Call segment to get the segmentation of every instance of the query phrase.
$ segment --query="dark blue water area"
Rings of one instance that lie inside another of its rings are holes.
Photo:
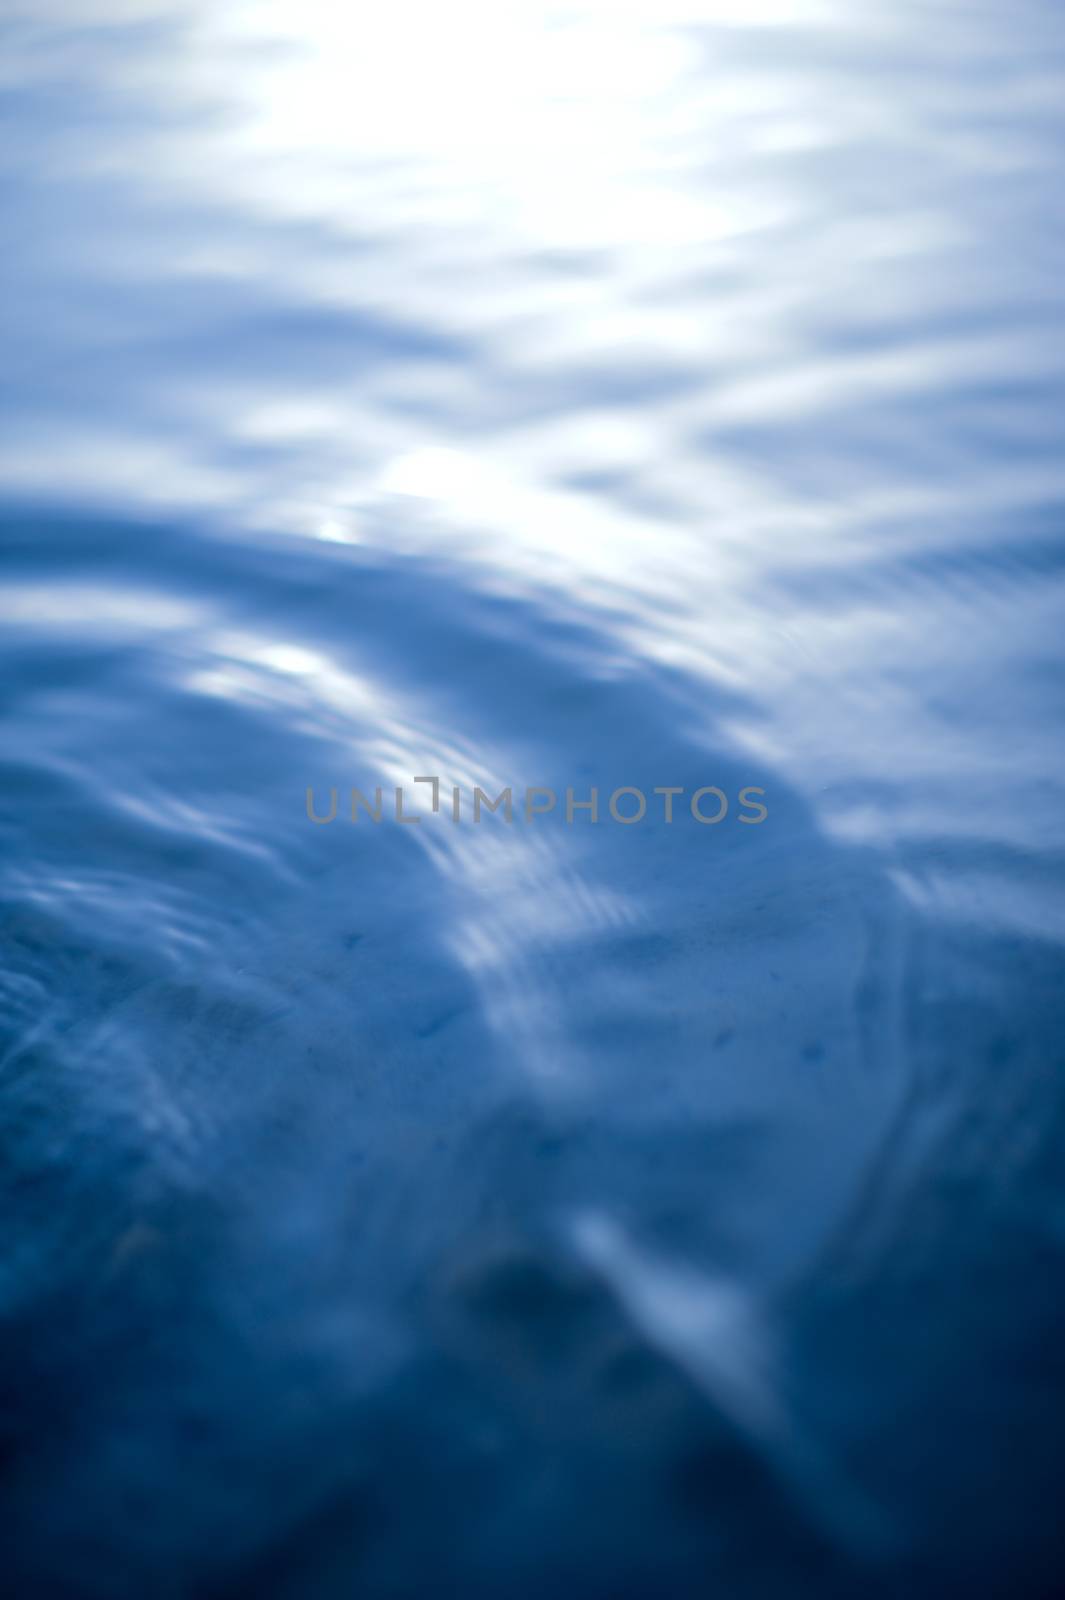
[[[1065,1398],[1065,921],[1061,203],[1065,31],[1053,6],[771,4],[487,7],[465,0],[445,19],[412,1],[376,20],[322,4],[180,12],[143,0],[12,5],[5,11],[6,375],[0,410],[0,1521],[6,1593],[30,1597],[534,1597],[1057,1596],[1065,1585],[1060,1509]],[[718,823],[693,817],[690,795],[712,787],[729,802]],[[639,822],[610,815],[619,788],[648,797]],[[473,820],[474,787],[515,805]],[[526,817],[526,793],[548,789],[555,808]]]

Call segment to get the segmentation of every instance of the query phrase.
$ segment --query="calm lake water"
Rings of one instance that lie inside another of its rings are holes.
[[[1061,1594],[1065,1402],[1065,896],[1064,12],[1053,0],[744,0],[394,4],[7,0],[3,8],[4,374],[0,444],[0,1147],[0,1528],[18,1597],[571,1597],[575,1600]],[[515,793],[515,820],[468,813],[474,786]],[[691,792],[716,786],[730,803],[719,825],[692,818]],[[619,786],[648,795],[647,816],[627,826],[607,811]],[[348,819],[349,791],[382,785],[385,817]],[[557,792],[555,812],[526,820],[519,801],[533,785]],[[765,821],[742,824],[742,788],[764,790]],[[600,817],[563,808],[598,788]],[[394,786],[423,820],[396,823]],[[684,790],[668,825],[658,787]]]

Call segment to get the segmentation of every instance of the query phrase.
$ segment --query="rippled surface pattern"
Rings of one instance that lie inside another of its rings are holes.
[[[1065,1578],[1060,1509],[1065,1402],[1063,521],[1065,13],[1049,1],[642,0],[552,4],[7,0],[3,9],[4,375],[0,453],[2,792],[0,871],[0,1524],[16,1597],[574,1596],[574,1600],[1060,1594]],[[407,784],[426,773],[463,788],[599,787],[765,788],[765,823],[592,819],[348,821],[348,789]],[[335,824],[308,821],[306,787],[342,795]]]

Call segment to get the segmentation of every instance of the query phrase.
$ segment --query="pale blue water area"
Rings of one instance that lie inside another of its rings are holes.
[[[1064,11],[1051,0],[967,4],[828,0],[397,4],[6,0],[3,9],[4,356],[0,469],[2,800],[0,815],[0,1520],[6,1592],[24,1597],[570,1597],[574,1600],[1061,1594],[1065,1395],[1065,868]],[[516,818],[469,816],[473,787],[514,790]],[[693,820],[689,795],[715,785],[730,802],[719,825]],[[606,807],[619,786],[650,797],[643,821],[618,824]],[[381,786],[385,816],[348,821],[349,790]],[[520,800],[535,785],[558,792],[555,812],[525,821]],[[340,798],[333,824],[308,821],[306,789]],[[743,787],[764,789],[765,821],[740,822]],[[422,822],[398,824],[388,803],[397,784]],[[684,789],[670,825],[655,787]],[[597,787],[601,814],[562,811]]]

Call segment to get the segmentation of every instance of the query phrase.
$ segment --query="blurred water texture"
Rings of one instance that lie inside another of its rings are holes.
[[[0,1514],[11,1593],[23,1596],[534,1596],[1057,1595],[1065,1582],[1060,1500],[1065,1393],[1062,732],[1065,15],[1053,1],[636,0],[551,4],[6,0],[3,10],[4,360],[0,494],[3,809],[0,813],[0,1133],[5,1243],[0,1279]],[[304,789],[406,783],[422,772],[462,785],[766,787],[765,826],[460,826],[308,825]]]

